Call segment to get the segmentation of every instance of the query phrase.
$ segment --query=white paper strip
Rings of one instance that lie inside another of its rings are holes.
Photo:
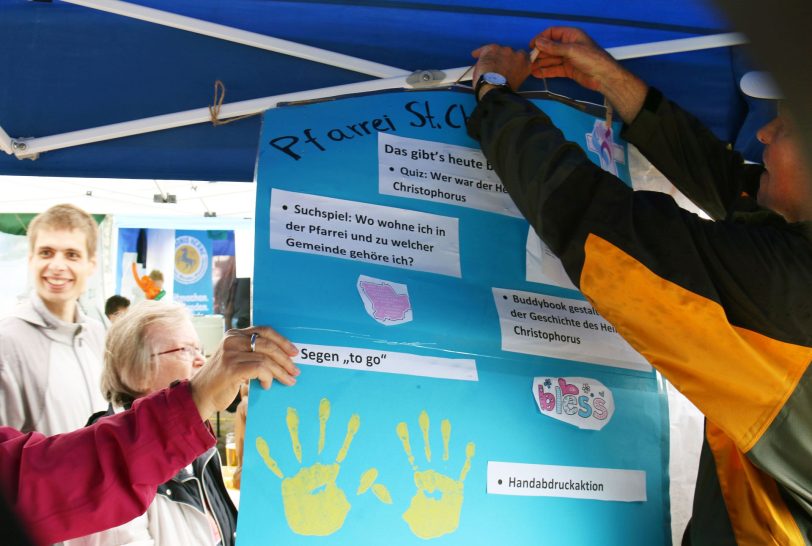
[[[563,298],[523,291],[493,288],[493,295],[500,321],[502,340],[502,349],[506,351],[547,356],[644,371],[652,369],[647,361],[628,344],[606,320],[602,318],[588,302],[569,298]]]
[[[348,347],[315,345],[293,342],[299,349],[299,354],[292,359],[298,364],[370,372],[376,372],[466,381],[479,381],[475,359],[455,359],[428,357],[405,353]]]
[[[608,501],[638,502],[646,501],[646,476],[644,471],[586,467],[575,467],[488,461],[487,474],[487,490],[489,494],[575,498]]]
[[[516,217],[522,216],[494,171],[480,150],[461,146],[396,136],[386,133],[378,133],[379,193],[387,195],[438,202]]]
[[[568,277],[561,262],[538,236],[531,225],[528,230],[526,246],[526,281],[552,285],[570,289],[577,290],[577,288]]]
[[[460,277],[458,219],[403,209],[273,189],[271,199],[270,245],[273,249],[322,255],[407,269]]]

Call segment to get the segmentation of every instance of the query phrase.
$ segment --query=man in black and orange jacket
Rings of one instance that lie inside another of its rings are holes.
[[[624,69],[579,29],[552,27],[530,42],[540,55],[531,63],[527,53],[493,45],[478,48],[474,79],[479,103],[468,126],[515,202],[542,239],[560,257],[571,279],[605,319],[706,415],[706,426],[692,519],[683,542],[687,544],[812,544],[812,313],[812,176],[792,135],[791,121],[781,115],[757,133],[765,144],[764,165],[748,165],[698,121]],[[567,77],[604,94],[625,123],[622,136],[637,147],[679,189],[713,218],[706,220],[680,209],[668,195],[633,191],[614,176],[593,165],[577,145],[567,141],[543,112],[513,92],[531,72],[538,77]],[[743,213],[742,202],[761,205]]]

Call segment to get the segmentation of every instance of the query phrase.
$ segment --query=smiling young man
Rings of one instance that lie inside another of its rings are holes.
[[[29,273],[34,287],[28,300],[17,307],[12,315],[0,320],[0,425],[12,426],[25,432],[36,431],[49,435],[75,430],[85,424],[87,416],[106,407],[99,385],[102,364],[103,328],[100,323],[83,315],[77,302],[96,266],[95,252],[98,236],[98,229],[92,217],[74,205],[55,205],[33,219],[28,228],[29,250]]]

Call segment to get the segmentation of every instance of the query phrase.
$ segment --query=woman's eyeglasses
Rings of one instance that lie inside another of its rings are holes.
[[[205,359],[205,355],[202,347],[198,347],[193,345],[185,345],[180,347],[155,353],[150,356],[153,357],[176,353],[180,353],[182,357],[188,360],[194,360],[198,355]]]

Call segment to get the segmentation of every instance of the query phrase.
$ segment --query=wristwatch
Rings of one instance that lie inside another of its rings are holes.
[[[479,101],[481,88],[486,84],[499,87],[508,87],[508,82],[504,75],[494,72],[486,72],[481,75],[475,87],[475,96]]]

